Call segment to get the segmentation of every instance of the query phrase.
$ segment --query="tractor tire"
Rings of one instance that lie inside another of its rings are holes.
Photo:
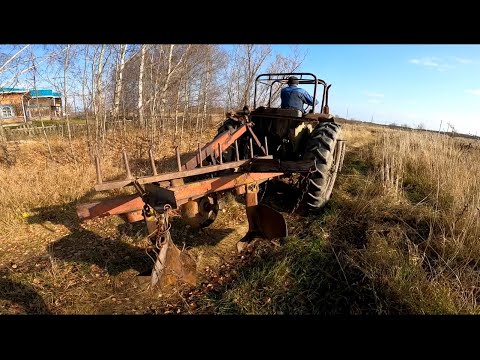
[[[337,123],[323,122],[318,124],[310,134],[307,142],[306,149],[303,160],[315,160],[315,168],[308,178],[307,191],[303,200],[309,209],[320,209],[324,207],[330,199],[338,171],[341,169],[345,149],[344,142],[340,141],[339,138],[341,131],[341,126]]]

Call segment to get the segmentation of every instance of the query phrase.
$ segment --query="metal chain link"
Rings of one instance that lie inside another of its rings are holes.
[[[318,159],[314,158],[314,163],[313,167],[310,168],[306,176],[304,176],[297,182],[297,186],[303,181],[304,183],[301,196],[298,199],[290,214],[293,214],[299,207],[308,191],[309,187],[309,182],[311,174],[315,172],[317,169],[317,160]]]
[[[308,191],[309,185],[309,180],[311,175],[315,170],[309,169],[309,171],[306,176],[302,176],[302,177],[297,183],[298,186],[303,180],[304,183],[301,196],[300,195],[297,201],[297,202],[294,207],[290,213],[291,214],[292,214],[297,210],[304,198]],[[315,165],[314,169],[317,167]]]
[[[159,221],[158,220],[157,233],[155,244],[155,245],[159,250],[163,244],[166,240],[166,236],[165,235],[169,236],[170,228],[171,230],[171,225],[169,222],[169,211],[171,210],[171,206],[169,204],[165,204],[164,207],[163,224]],[[159,231],[162,226],[165,230]],[[163,242],[162,240],[163,237]]]
[[[264,187],[265,185],[263,192],[259,201],[257,202],[260,203],[262,201],[266,193],[268,184],[268,181],[264,182]]]
[[[145,249],[146,253],[153,262],[155,264],[159,256],[161,248],[165,244],[167,240],[167,236],[171,236],[170,235],[171,224],[168,219],[169,217],[169,211],[171,210],[171,206],[169,204],[165,204],[164,209],[164,214],[161,222],[158,215],[154,209],[153,211],[157,221],[157,229],[153,233],[148,235],[147,238],[154,238],[152,242],[154,246],[152,250],[156,256],[153,259],[148,253],[148,249]],[[160,230],[163,226],[164,230]]]

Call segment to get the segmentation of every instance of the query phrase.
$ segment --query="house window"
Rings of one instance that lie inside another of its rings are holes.
[[[13,106],[1,106],[0,104],[0,117],[3,118],[11,118],[15,116],[15,112],[14,111]]]

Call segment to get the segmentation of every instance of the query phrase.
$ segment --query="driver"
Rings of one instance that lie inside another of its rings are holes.
[[[288,78],[287,87],[282,88],[281,93],[281,108],[290,109],[296,109],[301,111],[305,113],[303,106],[305,104],[313,106],[313,98],[307,91],[303,89],[298,87],[299,81],[297,77],[293,76]],[[315,105],[318,105],[318,100],[316,100]]]

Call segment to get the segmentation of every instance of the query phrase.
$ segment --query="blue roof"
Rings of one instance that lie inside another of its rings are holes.
[[[20,93],[27,92],[29,91],[23,88],[17,88],[3,87],[5,88],[0,88],[0,93]]]
[[[62,95],[58,92],[55,92],[51,90],[47,90],[43,89],[44,90],[32,90],[29,92],[30,96],[35,97],[51,97],[60,98],[61,96]]]

